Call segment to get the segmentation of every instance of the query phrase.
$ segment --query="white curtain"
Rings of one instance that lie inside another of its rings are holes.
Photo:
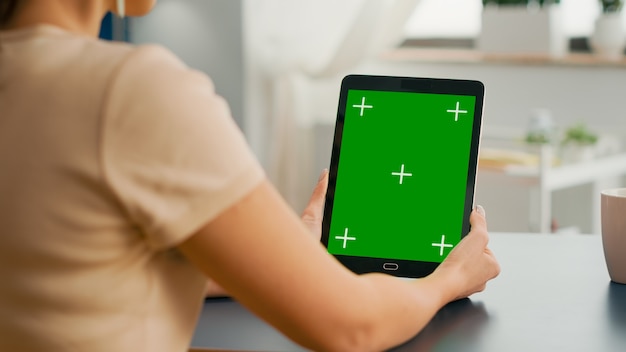
[[[302,208],[320,170],[313,170],[310,165],[314,157],[311,140],[311,116],[310,107],[313,103],[310,88],[314,81],[344,74],[363,60],[377,55],[401,41],[405,23],[420,0],[249,0],[244,3],[245,9],[247,65],[249,77],[246,131],[265,165],[270,178],[289,202],[296,208]]]

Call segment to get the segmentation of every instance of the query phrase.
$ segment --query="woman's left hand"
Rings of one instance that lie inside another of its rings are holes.
[[[314,237],[319,241],[321,238],[322,221],[326,194],[328,185],[328,176],[329,172],[326,168],[322,172],[308,204],[302,214],[301,218],[304,223],[309,229]]]

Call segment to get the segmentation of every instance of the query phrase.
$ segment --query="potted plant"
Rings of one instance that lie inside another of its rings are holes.
[[[595,53],[610,60],[618,60],[622,58],[626,44],[625,36],[625,32],[622,21],[621,10],[623,6],[623,0],[600,0],[602,11],[594,23],[594,29],[589,39],[590,46]]]
[[[621,0],[600,0],[601,6],[602,4],[602,9],[603,13],[618,13],[616,12],[622,11],[621,10],[623,6],[623,1]]]
[[[560,0],[483,0],[482,25],[481,32],[477,41],[477,48],[486,53],[509,53],[542,54],[556,57],[563,56],[568,50],[568,40],[563,30]]]
[[[537,108],[532,110],[529,119],[525,141],[530,144],[554,144],[556,137],[556,129],[550,110],[543,108]]]
[[[598,138],[597,134],[589,129],[584,123],[578,123],[566,129],[561,145],[562,145],[562,158],[564,162],[577,162],[590,160],[594,158],[595,154],[595,148]]]

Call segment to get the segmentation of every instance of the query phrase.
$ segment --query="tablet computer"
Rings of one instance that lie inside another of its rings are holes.
[[[421,78],[351,75],[342,80],[329,175],[329,182],[322,227],[322,241],[328,251],[355,273],[382,272],[402,277],[417,278],[430,274],[470,230],[469,219],[473,203],[484,94],[484,86],[479,81]]]

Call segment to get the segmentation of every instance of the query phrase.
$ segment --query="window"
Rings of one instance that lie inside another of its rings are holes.
[[[480,33],[482,5],[482,0],[421,0],[418,4],[405,29],[407,38],[474,38]],[[565,30],[569,37],[587,37],[593,30],[594,21],[600,10],[599,0],[561,0]]]

